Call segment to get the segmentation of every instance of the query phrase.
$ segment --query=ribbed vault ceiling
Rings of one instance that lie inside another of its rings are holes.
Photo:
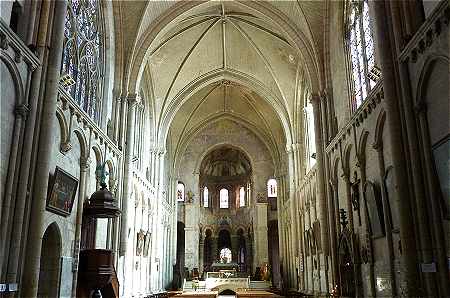
[[[138,1],[124,1],[114,7],[119,8],[123,33],[121,40],[124,46],[121,52],[122,62],[132,65],[144,48],[145,54],[142,76],[139,80],[151,111],[156,141],[160,142],[169,141],[175,154],[181,153],[189,140],[210,122],[222,117],[239,122],[255,132],[269,148],[274,156],[283,152],[287,142],[300,142],[294,132],[299,125],[297,119],[302,117],[302,107],[311,65],[318,65],[322,51],[323,29],[326,1],[267,1],[257,5],[247,1],[202,1],[191,3],[176,1],[150,1],[144,4]],[[299,43],[293,40],[286,30],[296,31],[304,45],[299,47]],[[305,52],[310,57],[316,57],[318,61],[304,60]],[[152,42],[146,44],[150,35]],[[284,25],[279,24],[281,19],[285,21]]]

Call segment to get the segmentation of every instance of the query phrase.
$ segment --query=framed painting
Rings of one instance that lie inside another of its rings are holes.
[[[66,216],[70,215],[72,210],[74,199],[77,191],[78,183],[77,179],[60,168],[56,167],[52,185],[50,191],[49,195],[47,199],[46,209],[50,211],[61,215]]]

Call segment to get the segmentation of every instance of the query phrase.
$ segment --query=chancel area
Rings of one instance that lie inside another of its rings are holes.
[[[429,0],[314,0],[284,1],[0,0],[0,298],[62,297],[102,298],[225,297],[450,297],[450,208],[449,1]]]

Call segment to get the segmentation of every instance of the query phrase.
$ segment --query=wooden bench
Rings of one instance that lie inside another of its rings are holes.
[[[215,298],[218,296],[218,292],[216,291],[201,291],[197,292],[186,292],[172,296],[174,297],[193,298],[200,298],[198,297],[205,298]]]
[[[283,297],[276,294],[270,292],[258,290],[254,290],[248,289],[249,290],[245,290],[237,291],[236,294],[237,298],[254,298],[269,297],[279,298]]]

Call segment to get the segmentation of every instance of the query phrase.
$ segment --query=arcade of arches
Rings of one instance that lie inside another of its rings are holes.
[[[363,297],[450,297],[450,213],[449,168],[450,134],[448,25],[450,16],[448,1],[413,0],[220,1],[2,0],[0,26],[1,121],[0,208],[0,297],[163,297],[173,290],[218,290],[224,293],[235,293],[232,281],[252,292],[256,288],[288,297],[296,295]],[[220,287],[211,287],[211,280],[226,280]]]

